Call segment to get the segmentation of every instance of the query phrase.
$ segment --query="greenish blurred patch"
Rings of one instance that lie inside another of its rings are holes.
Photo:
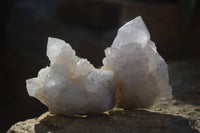
[[[190,57],[192,53],[191,54],[190,45],[191,42],[190,37],[190,27],[191,17],[195,8],[197,1],[195,0],[180,0],[180,8],[179,25],[179,43],[181,44],[179,44],[181,52],[182,57],[185,58]]]

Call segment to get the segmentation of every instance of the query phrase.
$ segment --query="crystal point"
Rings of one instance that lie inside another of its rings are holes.
[[[118,106],[130,109],[133,108],[146,108],[150,107],[158,102],[163,98],[167,98],[171,97],[171,88],[169,84],[168,73],[168,69],[167,65],[161,56],[157,52],[155,44],[150,40],[150,36],[148,30],[145,25],[141,17],[137,17],[126,24],[119,29],[116,37],[111,47],[105,50],[106,57],[104,58],[103,63],[108,70],[113,70],[114,76],[117,86],[118,91],[117,92],[118,102]]]

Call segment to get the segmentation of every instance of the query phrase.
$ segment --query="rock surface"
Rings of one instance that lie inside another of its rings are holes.
[[[78,116],[74,117],[58,116],[51,115],[49,112],[45,113],[38,118],[31,119],[21,122],[19,122],[10,128],[7,133],[22,133],[26,132],[31,133],[44,133],[48,132],[55,133],[64,133],[68,132],[73,133],[77,133],[81,132],[88,133],[133,133],[131,132],[137,133],[141,132],[142,133],[196,133],[200,132],[200,108],[199,106],[184,104],[181,102],[174,100],[168,101],[162,101],[161,104],[156,106],[151,109],[145,110],[137,110],[130,112],[123,111],[122,109],[115,109],[110,111],[103,114],[86,116]]]

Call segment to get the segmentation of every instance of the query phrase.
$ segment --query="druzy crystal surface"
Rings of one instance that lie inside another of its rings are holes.
[[[141,17],[137,17],[124,25],[118,31],[118,33],[111,47],[105,50],[106,57],[102,60],[104,65],[100,69],[96,69],[88,60],[77,57],[74,51],[69,44],[59,39],[53,38],[49,38],[47,46],[47,55],[50,61],[50,65],[40,70],[38,74],[38,77],[27,80],[27,88],[29,95],[35,97],[48,107],[51,113],[56,114],[63,114],[69,116],[77,114],[93,114],[103,112],[113,108],[116,105],[127,109],[142,108],[147,108],[159,102],[163,98],[171,98],[171,88],[169,84],[167,65],[161,56],[157,52],[155,44],[150,39],[149,33]]]

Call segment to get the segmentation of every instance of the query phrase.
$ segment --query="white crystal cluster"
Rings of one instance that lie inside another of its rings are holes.
[[[169,84],[168,73],[168,69],[167,65],[161,56],[157,52],[155,44],[150,39],[150,35],[141,17],[138,17],[130,21],[120,28],[116,37],[111,47],[106,49],[105,52],[106,56],[103,61],[105,69],[112,70],[114,74],[114,78],[117,85],[117,102],[118,106],[123,107],[128,109],[139,108],[145,108],[150,107],[156,103],[162,98],[167,98],[171,97],[171,87]]]
[[[149,33],[141,17],[137,17],[126,24],[119,29],[118,34],[111,47],[105,50],[106,56],[103,60],[103,68],[97,69],[85,59],[80,58],[75,55],[75,52],[70,45],[61,40],[53,38],[49,38],[47,46],[47,56],[51,62],[50,66],[42,69],[38,72],[38,77],[27,80],[27,88],[29,95],[35,97],[48,107],[51,113],[56,114],[62,114],[70,116],[77,114],[93,114],[103,112],[113,108],[116,105],[127,109],[142,108],[146,108],[150,107],[158,102],[163,98],[171,98],[171,88],[169,84],[167,65],[163,59],[158,53],[154,44],[150,39]]]
[[[102,69],[97,69],[92,66],[86,59],[82,59],[76,56],[74,51],[70,45],[61,40],[53,38],[49,38],[47,46],[47,55],[51,62],[50,66],[40,70],[37,78],[27,80],[27,87],[29,95],[37,98],[48,107],[51,113],[56,114],[62,114],[70,116],[76,114],[82,114],[97,113],[105,111],[110,109],[114,106],[115,92],[115,87],[113,83],[113,72]]]

